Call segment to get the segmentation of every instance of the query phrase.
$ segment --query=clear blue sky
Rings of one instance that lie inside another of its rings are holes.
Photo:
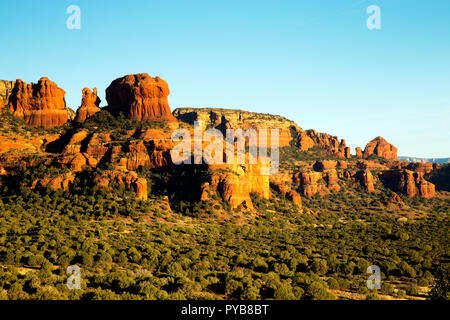
[[[0,1],[0,79],[13,80],[20,78],[27,82],[35,82],[42,76],[47,76],[65,90],[67,103],[74,110],[80,105],[82,87],[97,87],[105,106],[104,91],[112,80],[126,74],[146,72],[153,76],[158,75],[167,81],[171,90],[169,100],[172,110],[178,107],[225,107],[282,115],[297,122],[304,129],[312,128],[345,138],[350,147],[363,146],[379,134],[398,147],[400,155],[427,157],[450,157],[450,1],[446,0],[345,0],[275,1],[231,0],[172,0],[84,1],[78,0],[28,1]],[[366,26],[366,8],[373,3],[381,8],[382,30],[368,30]],[[66,29],[67,7],[76,3],[81,9],[81,30]]]

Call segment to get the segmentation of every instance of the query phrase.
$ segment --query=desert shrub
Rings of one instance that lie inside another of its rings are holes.
[[[335,278],[331,278],[327,280],[328,287],[331,289],[339,290],[340,286],[339,285],[338,279],[337,281]]]
[[[366,300],[380,300],[380,298],[376,292],[372,292],[366,295]]]

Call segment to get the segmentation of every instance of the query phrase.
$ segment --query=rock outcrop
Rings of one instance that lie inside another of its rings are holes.
[[[14,81],[0,80],[0,110],[2,106],[3,105],[7,105],[11,94],[14,87],[15,82]]]
[[[350,149],[347,149],[346,142],[344,139],[340,140],[337,136],[333,136],[325,133],[319,133],[314,130],[307,130],[298,134],[299,147],[300,151],[306,151],[316,146],[324,150],[327,154],[332,155],[336,155],[343,158],[351,158]]]
[[[341,188],[338,182],[338,178],[337,171],[334,169],[330,170],[327,170],[325,173],[324,178],[327,184],[327,189],[333,192],[336,192],[341,190]]]
[[[374,179],[372,174],[370,170],[366,169],[362,171],[360,171],[356,174],[356,178],[360,181],[361,185],[366,191],[370,193],[375,191],[374,184]]]
[[[128,75],[124,77],[114,80],[106,90],[106,99],[108,103],[108,110],[114,114],[124,113],[125,116],[132,120],[141,121],[176,121],[170,110],[168,102],[169,88],[167,82],[158,77],[153,78],[144,72],[143,74]]]
[[[332,169],[336,169],[337,163],[337,161],[329,160],[324,160],[322,161],[317,161],[314,165],[314,169],[318,171],[324,171]]]
[[[258,194],[262,199],[268,199],[270,195],[269,175],[261,175],[261,168],[264,166],[260,163],[254,164],[249,164],[241,165],[236,163],[234,164],[212,165],[208,166],[211,173],[204,182],[201,187],[201,201],[208,200],[211,193],[217,192],[221,195],[222,199],[230,204],[232,208],[242,207],[246,209],[254,210],[253,203],[250,196],[250,193]]]
[[[97,94],[97,90],[95,87],[92,92],[89,88],[84,88],[82,91],[83,97],[82,95],[82,99],[81,106],[77,109],[76,116],[74,121],[78,122],[82,122],[93,115],[101,110],[99,107],[101,101]]]
[[[360,147],[356,147],[355,150],[355,154],[357,158],[361,158],[363,157],[362,150]]]
[[[60,190],[60,189],[65,191],[69,189],[69,188],[73,183],[75,179],[75,174],[71,173],[73,172],[69,172],[62,175],[59,175],[55,177],[45,177],[37,179],[32,182],[31,188],[34,189],[43,189],[47,188],[50,189],[54,191]]]
[[[132,171],[128,172],[106,170],[94,177],[94,184],[99,187],[105,188],[109,188],[111,183],[114,183],[123,186],[127,189],[135,192],[138,199],[143,200],[147,200],[148,196],[147,187],[147,180],[144,178],[140,178],[137,173]]]
[[[424,198],[431,198],[435,196],[435,185],[425,180],[423,172],[415,172],[408,170],[389,170],[382,173],[381,177],[385,186],[389,188],[395,192],[404,194],[410,198],[417,196]]]
[[[295,204],[300,208],[302,207],[302,203],[300,195],[294,190],[291,187],[284,183],[281,183],[271,182],[271,185],[273,189],[280,193],[284,196],[289,200]]]
[[[389,160],[398,160],[397,152],[397,148],[391,144],[386,141],[386,140],[379,136],[369,142],[366,146],[364,150],[363,157],[366,158],[370,157],[371,155],[375,155],[381,158],[383,158]]]
[[[301,172],[295,180],[300,186],[303,194],[304,195],[308,197],[311,197],[318,193],[321,188],[318,181],[322,179],[322,173],[320,172]]]
[[[174,110],[173,115],[180,121],[194,125],[195,121],[202,121],[206,128],[215,128],[224,133],[226,129],[241,129],[245,130],[252,129],[279,129],[279,147],[289,146],[292,139],[291,130],[301,130],[294,122],[280,116],[257,113],[249,112],[240,110],[213,108],[179,108]],[[268,141],[270,141],[270,130],[268,133]]]
[[[438,167],[434,165],[436,164],[430,163],[424,163],[418,162],[416,163],[412,163],[408,164],[406,168],[412,171],[426,173],[424,174],[429,173]]]
[[[65,91],[57,86],[54,82],[43,76],[36,84],[27,84],[19,79],[16,81],[9,100],[9,108],[12,114],[17,117],[26,121],[30,126],[35,127],[41,126],[45,128],[50,128],[64,124],[68,121],[68,113],[66,109],[66,104],[64,99]]]

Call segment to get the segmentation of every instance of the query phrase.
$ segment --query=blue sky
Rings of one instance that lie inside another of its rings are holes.
[[[88,0],[28,1],[20,0],[0,2],[0,79],[13,80],[20,78],[27,82],[35,82],[42,76],[47,76],[65,90],[68,106],[75,110],[81,102],[81,88],[97,87],[104,106],[104,91],[113,79],[127,74],[144,72],[166,79],[171,90],[169,101],[172,110],[178,107],[222,107],[282,115],[297,122],[304,129],[312,128],[344,138],[351,147],[363,146],[379,134],[398,147],[400,155],[424,157],[450,157],[450,0],[423,1],[391,0],[314,0],[308,1],[198,0],[136,0],[120,1]],[[73,3],[81,8],[81,30],[68,30],[66,8]],[[370,5],[378,5],[381,10],[381,30],[368,30],[366,8]]]

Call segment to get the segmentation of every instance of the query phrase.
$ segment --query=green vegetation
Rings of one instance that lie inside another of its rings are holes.
[[[408,284],[408,288],[435,282],[433,275],[438,279],[432,290],[434,298],[448,297],[448,276],[439,276],[439,270],[448,265],[448,215],[433,213],[423,219],[400,221],[395,216],[361,210],[367,203],[358,204],[357,199],[328,198],[327,203],[350,201],[344,212],[334,212],[332,207],[323,206],[321,198],[305,201],[305,206],[312,208],[321,207],[322,213],[318,215],[302,214],[284,199],[266,200],[252,196],[261,216],[249,216],[239,212],[231,217],[239,217],[239,223],[221,223],[212,215],[202,215],[192,211],[187,215],[176,209],[157,192],[164,183],[163,173],[146,172],[152,180],[152,198],[145,202],[134,199],[134,193],[117,188],[114,193],[84,185],[82,178],[73,190],[53,192],[33,192],[25,188],[17,192],[3,185],[1,189],[0,212],[0,298],[9,299],[299,299],[335,299],[337,294],[329,290],[342,290],[362,295],[368,299],[377,299],[383,294],[393,294],[396,287],[397,297],[419,294],[398,284]],[[369,292],[365,286],[366,270],[370,264],[379,265],[382,271],[382,289],[379,293]],[[69,290],[65,283],[67,279],[66,268],[74,263],[82,269],[81,290]],[[44,168],[20,175],[25,179],[31,179]],[[198,212],[207,211],[207,207],[198,207]]]
[[[73,126],[76,127],[80,127],[86,129],[90,132],[109,132],[113,130],[122,130],[125,136],[127,130],[138,129],[144,130],[150,128],[159,129],[164,128],[165,122],[160,122],[152,121],[150,122],[134,121],[127,119],[123,113],[121,113],[117,116],[112,115],[111,113],[105,110],[103,110],[88,118],[87,120],[80,124],[74,123]]]

